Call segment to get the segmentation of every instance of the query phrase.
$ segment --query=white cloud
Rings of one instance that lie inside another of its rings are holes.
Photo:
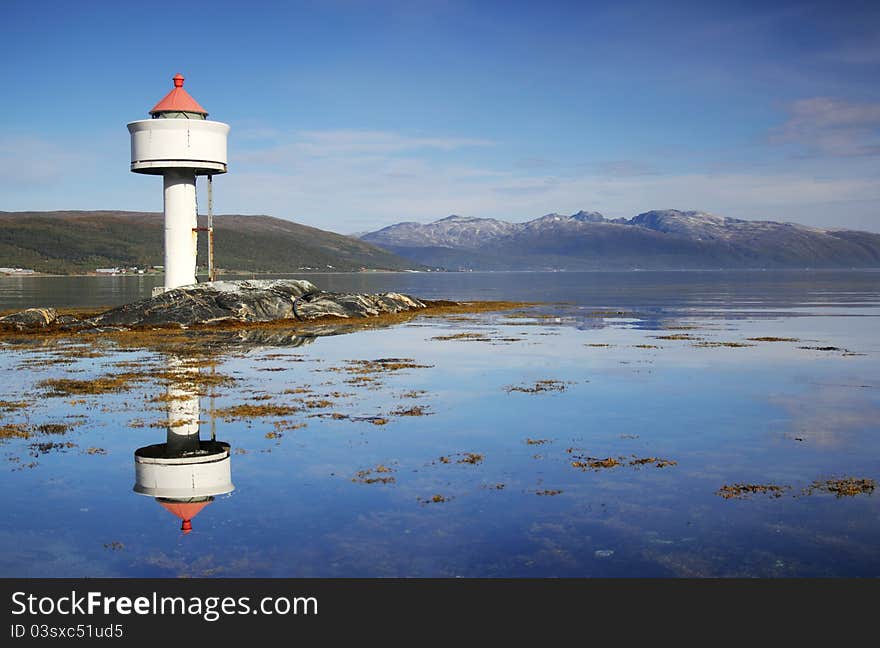
[[[430,151],[451,151],[464,148],[493,146],[493,142],[486,139],[455,137],[414,136],[385,131],[359,130],[296,131],[286,134],[276,133],[273,138],[274,144],[268,147],[246,147],[250,141],[261,139],[270,131],[254,128],[246,131],[244,138],[246,149],[237,154],[237,162],[247,164],[263,164],[296,163],[305,158],[332,158],[356,156],[366,161],[378,156],[383,157]]]
[[[771,134],[771,142],[797,145],[809,154],[836,157],[880,155],[880,102],[859,103],[828,97],[815,97],[794,101],[789,108],[790,116],[784,125]]]
[[[0,187],[9,191],[19,191],[57,185],[62,176],[82,170],[82,165],[89,160],[88,156],[76,151],[82,150],[62,146],[52,141],[28,135],[8,135],[0,137]]]
[[[563,176],[510,165],[513,171],[451,163],[420,149],[416,142],[471,142],[460,138],[411,138],[387,133],[334,131],[300,140],[247,158],[222,181],[222,210],[270,214],[341,232],[370,230],[403,220],[431,221],[453,213],[523,221],[552,211],[571,213],[580,209],[596,209],[610,217],[629,216],[652,208],[698,209],[735,217],[803,222],[815,225],[880,229],[880,221],[872,226],[873,203],[880,198],[880,178],[868,170],[854,176],[822,177],[803,169],[760,173],[694,173],[642,175],[588,171]]]

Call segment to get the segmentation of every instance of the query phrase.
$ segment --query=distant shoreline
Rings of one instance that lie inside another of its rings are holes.
[[[528,274],[532,273],[561,274],[593,273],[597,274],[644,273],[705,273],[728,272],[771,273],[807,272],[880,272],[880,266],[876,267],[772,268],[669,268],[647,269],[640,268],[622,269],[617,268],[601,269],[587,269],[567,270],[563,269],[487,270],[383,270],[349,271],[306,271],[284,272],[231,272],[220,275],[218,281],[226,279],[235,280],[284,276],[335,275],[413,274]],[[137,274],[133,273],[107,274],[88,273],[78,274],[60,274],[35,272],[27,274],[0,274],[0,279],[17,278],[157,278],[165,277],[162,273]],[[202,283],[206,278],[198,275],[198,283]]]

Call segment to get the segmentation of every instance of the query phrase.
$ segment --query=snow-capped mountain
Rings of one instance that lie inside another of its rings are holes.
[[[496,219],[450,216],[428,224],[409,222],[394,225],[361,236],[363,240],[424,264],[455,268],[482,269],[513,269],[544,268],[577,269],[638,267],[642,268],[843,267],[880,267],[880,234],[842,230],[829,230],[788,223],[742,220],[695,211],[682,211],[669,209],[644,212],[630,219],[607,219],[598,212],[580,211],[570,215],[551,213],[526,222],[514,223]]]

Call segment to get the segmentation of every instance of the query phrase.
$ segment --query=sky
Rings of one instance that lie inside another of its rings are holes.
[[[175,72],[186,76],[186,88],[215,120],[230,124],[229,173],[214,179],[215,213],[268,214],[340,233],[371,231],[400,221],[428,222],[453,214],[524,221],[552,212],[598,211],[613,219],[655,209],[699,210],[735,218],[788,221],[829,228],[880,229],[880,2],[821,2],[602,2],[409,0],[364,2],[350,0],[175,3],[19,0],[0,0],[0,210],[108,209],[162,211],[161,179],[130,173],[128,122],[141,119],[171,88]]]

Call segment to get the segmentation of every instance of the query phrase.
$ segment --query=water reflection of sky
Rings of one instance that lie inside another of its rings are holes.
[[[528,319],[491,315],[465,320],[418,319],[399,327],[324,338],[300,347],[240,346],[217,353],[215,371],[238,380],[199,399],[202,439],[209,437],[211,412],[248,402],[296,405],[304,410],[291,415],[243,420],[213,419],[217,439],[231,444],[234,492],[219,496],[193,519],[193,533],[181,535],[180,522],[152,498],[134,494],[133,450],[164,440],[169,416],[161,383],[147,382],[119,394],[49,397],[35,383],[53,377],[87,378],[125,370],[113,363],[143,361],[169,367],[168,355],[103,345],[101,356],[50,364],[73,354],[63,346],[6,348],[0,356],[4,380],[0,400],[34,402],[28,409],[4,412],[3,424],[75,423],[70,433],[2,441],[3,528],[0,532],[0,574],[7,576],[734,576],[879,575],[880,493],[838,498],[827,492],[804,493],[814,481],[840,477],[880,478],[880,383],[875,311],[863,304],[860,318],[824,315],[709,318],[689,312],[653,318],[579,313],[576,306],[543,307],[550,318]],[[352,386],[347,361],[407,357],[426,367],[377,374],[378,382]],[[715,492],[733,482],[789,486],[782,496],[724,500]],[[596,470],[572,468],[573,457],[618,458],[622,465]],[[519,392],[543,380],[558,380],[564,391]],[[677,461],[668,467],[627,465],[636,457]],[[76,444],[40,453],[29,444],[48,441]],[[481,334],[490,341],[431,339],[461,333]],[[394,477],[394,483],[352,481],[369,469],[369,476]],[[747,337],[798,337],[798,342],[747,342]],[[393,411],[422,405],[429,416],[403,416]],[[747,347],[700,347],[699,341],[748,343]],[[332,400],[332,406],[307,408],[305,401]],[[810,350],[802,346],[832,346],[852,352]],[[463,461],[467,452],[483,455],[476,464]],[[703,340],[659,339],[679,333]],[[386,425],[373,425],[369,417],[387,417]],[[311,393],[283,393],[308,387]]]

